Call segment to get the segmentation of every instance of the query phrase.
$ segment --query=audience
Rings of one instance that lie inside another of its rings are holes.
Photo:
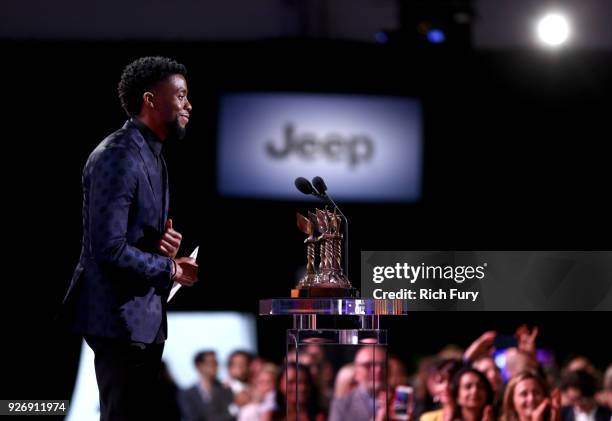
[[[300,348],[299,361],[295,350],[288,353],[283,369],[241,349],[230,353],[227,364],[227,377],[222,384],[217,378],[218,365],[215,351],[202,351],[195,356],[194,363],[200,379],[195,385],[185,390],[178,390],[167,371],[163,374],[166,386],[159,396],[168,410],[160,419],[192,421],[420,421],[612,421],[610,406],[612,402],[612,364],[607,369],[604,377],[585,355],[575,356],[563,367],[560,381],[557,369],[548,367],[546,379],[536,351],[537,327],[531,329],[523,325],[516,330],[516,346],[506,349],[503,355],[494,354],[495,331],[484,332],[463,351],[455,345],[446,345],[437,355],[423,356],[416,360],[411,355],[387,356],[386,347],[366,346],[358,348],[352,362],[346,363],[346,359],[328,358],[326,347],[314,344]],[[402,417],[395,415],[394,389],[401,385],[412,385],[415,391],[408,414]],[[412,378],[407,375],[405,363],[409,359],[417,365],[417,372]],[[498,357],[505,362],[504,375],[496,363]]]

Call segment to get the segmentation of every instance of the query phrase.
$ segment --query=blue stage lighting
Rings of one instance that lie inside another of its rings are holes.
[[[446,40],[446,36],[444,32],[442,30],[438,29],[432,29],[428,31],[426,35],[427,39],[430,43],[436,44],[440,44],[445,42]]]
[[[386,44],[389,40],[388,34],[382,31],[380,31],[376,33],[374,37],[377,43]]]

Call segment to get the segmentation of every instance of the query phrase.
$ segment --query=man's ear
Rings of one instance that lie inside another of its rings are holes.
[[[147,91],[143,93],[143,105],[148,108],[152,109],[156,109],[154,104],[153,99],[155,95],[151,92]]]

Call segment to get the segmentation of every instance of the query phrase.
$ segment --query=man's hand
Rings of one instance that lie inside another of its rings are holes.
[[[494,341],[498,333],[494,331],[488,331],[484,333],[472,343],[464,353],[463,358],[467,360],[474,360],[481,356],[486,355],[492,355],[495,350],[494,346],[493,348]]]
[[[179,283],[184,286],[192,286],[197,280],[198,266],[195,259],[190,257],[183,257],[173,260],[176,264],[176,271],[172,279],[174,281]]]
[[[518,327],[515,335],[517,339],[518,343],[517,348],[522,351],[534,357],[535,357],[536,353],[536,340],[539,331],[537,326],[530,330],[527,325],[524,324]]]
[[[165,231],[160,241],[159,245],[159,249],[162,254],[163,255],[174,259],[176,256],[180,246],[182,238],[181,234],[173,229],[172,224],[172,219],[167,219],[165,226]]]

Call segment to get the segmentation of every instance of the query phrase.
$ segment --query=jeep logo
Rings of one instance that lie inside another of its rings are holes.
[[[294,154],[304,160],[314,160],[322,157],[332,161],[346,161],[351,169],[360,163],[370,161],[374,153],[374,142],[369,136],[364,134],[345,137],[337,133],[330,133],[320,138],[311,132],[307,132],[297,133],[296,129],[293,123],[289,122],[284,127],[284,138],[281,145],[277,146],[273,144],[273,139],[264,145],[268,155],[274,159],[283,159],[288,157],[289,155]]]

